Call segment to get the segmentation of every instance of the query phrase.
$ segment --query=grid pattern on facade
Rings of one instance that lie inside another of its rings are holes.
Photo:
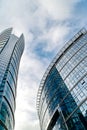
[[[71,43],[64,45],[66,46],[62,49],[61,53],[59,53],[48,68],[41,82],[40,87],[38,91],[37,104],[38,114],[40,122],[41,130],[57,130],[55,129],[64,130],[86,130],[87,128],[86,124],[87,122],[87,76],[87,34],[86,30],[85,32],[81,30],[78,36],[79,37],[74,38]],[[54,116],[56,112],[57,111],[59,112],[58,116]],[[55,119],[55,124],[54,122]]]
[[[17,81],[18,71],[20,60],[22,54],[24,49],[24,38],[22,34],[20,37],[21,38],[16,37],[15,35],[11,34],[12,29],[10,29],[12,28],[8,29],[1,33],[0,38],[0,43],[4,44],[3,45],[3,47],[1,44],[0,59],[0,130],[13,130],[14,128],[15,122],[14,115],[16,104],[15,102],[16,94]]]

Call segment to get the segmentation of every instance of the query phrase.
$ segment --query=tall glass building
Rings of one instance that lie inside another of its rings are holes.
[[[37,107],[41,130],[87,130],[87,31],[84,29],[82,29],[67,43],[65,45],[52,61],[44,75],[40,84],[37,97]]]
[[[19,38],[12,34],[11,35],[12,28],[10,28],[4,31],[0,34],[0,130],[13,130],[14,128],[15,123],[14,114],[16,105],[15,102],[16,95],[17,81],[18,72],[20,60],[22,54],[24,49],[24,38],[23,33]]]

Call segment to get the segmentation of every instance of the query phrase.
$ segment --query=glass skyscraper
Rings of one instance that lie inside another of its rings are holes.
[[[81,29],[69,42],[65,44],[65,45],[52,61],[44,75],[40,84],[37,97],[37,107],[41,130],[87,130],[87,33],[86,29]]]
[[[15,123],[14,114],[16,105],[15,102],[16,96],[17,80],[19,65],[21,56],[23,52],[24,48],[24,38],[23,33],[20,37],[20,38],[17,37],[13,34],[11,34],[12,30],[12,28],[10,28],[4,31],[0,34],[0,130],[13,130],[14,128]]]

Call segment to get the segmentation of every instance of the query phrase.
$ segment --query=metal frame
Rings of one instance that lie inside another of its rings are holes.
[[[67,48],[75,42],[73,41],[75,41],[81,36],[86,33],[87,33],[86,29],[84,28],[82,28],[69,42],[64,45],[64,46],[58,53],[54,58],[51,63],[48,67],[45,73],[44,74],[42,79],[38,90],[36,104],[37,110],[39,113],[39,105],[41,96],[44,86],[45,81],[49,74],[51,70],[60,58],[64,53]]]

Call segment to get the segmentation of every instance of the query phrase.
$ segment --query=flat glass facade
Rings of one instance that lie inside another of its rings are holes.
[[[68,43],[67,43],[61,51],[54,59],[48,68],[41,82],[39,90],[38,89],[37,104],[38,114],[40,122],[41,130],[86,130],[87,128],[87,34],[86,30],[82,30]]]
[[[11,34],[12,29],[11,28],[6,30],[0,34],[0,130],[13,130],[14,128],[15,123],[14,114],[16,105],[15,101],[16,95],[17,79],[19,65],[21,56],[23,52],[24,48],[24,38],[22,34],[20,37],[21,38],[16,37],[15,35]]]

